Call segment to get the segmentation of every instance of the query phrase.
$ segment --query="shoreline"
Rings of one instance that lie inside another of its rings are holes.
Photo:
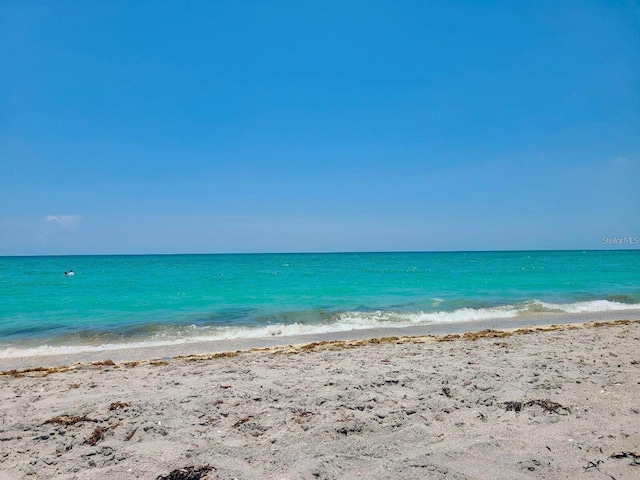
[[[621,326],[640,324],[640,319],[617,319],[619,320],[579,322],[559,324],[541,324],[498,329],[489,329],[451,333],[367,337],[344,339],[323,339],[302,343],[292,343],[233,350],[224,350],[205,353],[184,353],[179,355],[129,360],[118,359],[117,363],[110,359],[82,361],[70,364],[17,368],[6,370],[0,370],[0,377],[9,377],[20,378],[25,376],[44,377],[57,373],[64,373],[88,369],[112,368],[117,369],[144,366],[161,366],[168,365],[172,362],[205,362],[223,358],[229,358],[259,354],[282,355],[297,355],[301,353],[343,349],[348,350],[361,347],[375,345],[440,342],[475,341],[483,339],[500,339],[514,336]]]
[[[263,337],[243,337],[231,339],[219,339],[177,342],[166,345],[155,345],[130,347],[104,348],[91,346],[89,351],[4,357],[0,357],[0,370],[7,370],[58,366],[109,360],[116,362],[139,361],[154,359],[163,359],[180,356],[247,350],[326,341],[345,341],[396,336],[417,336],[457,334],[488,329],[507,329],[528,328],[547,325],[595,322],[606,322],[623,319],[628,320],[640,320],[640,309],[630,309],[599,312],[575,313],[550,313],[530,314],[509,318],[502,318],[457,322],[435,323],[398,327],[382,327],[296,335],[275,335]]]
[[[640,387],[640,321],[619,319],[485,331],[444,333],[440,336],[408,336],[293,344],[154,360],[75,365],[65,368],[0,375],[0,440],[7,454],[0,454],[0,480],[19,478],[78,480],[98,478],[173,478],[170,473],[194,467],[208,470],[210,479],[366,478],[391,480],[427,478],[465,480],[489,478],[502,479],[576,478],[592,471],[618,479],[636,476],[640,459],[639,407]]]
[[[202,355],[276,348],[288,346],[309,344],[319,342],[343,342],[393,337],[413,337],[461,334],[486,330],[511,330],[541,327],[553,325],[586,324],[590,322],[613,322],[623,320],[640,321],[640,309],[629,309],[603,312],[539,314],[529,314],[516,317],[479,320],[462,322],[438,323],[399,327],[383,327],[297,335],[241,338],[231,339],[174,343],[168,345],[118,348],[82,352],[49,354],[0,358],[0,371],[19,370],[34,368],[48,368],[108,361],[118,363],[168,359],[193,355]]]

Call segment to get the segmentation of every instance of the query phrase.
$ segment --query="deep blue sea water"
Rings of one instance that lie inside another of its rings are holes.
[[[514,317],[539,312],[592,312],[640,307],[640,250],[609,251],[547,251],[513,252],[282,254],[98,256],[0,257],[0,357],[79,350],[86,347],[155,344],[222,338],[297,334],[365,328]],[[71,268],[76,273],[72,278],[62,275]]]

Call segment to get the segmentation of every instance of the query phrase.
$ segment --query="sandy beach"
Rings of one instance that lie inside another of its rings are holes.
[[[640,479],[640,321],[628,320],[438,335],[400,336],[353,340],[338,340],[147,360],[123,361],[104,360],[63,366],[5,370],[0,377],[0,479],[191,478],[230,479],[437,478],[458,479],[569,478]]]

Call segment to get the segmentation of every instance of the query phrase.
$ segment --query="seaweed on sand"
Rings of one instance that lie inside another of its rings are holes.
[[[85,415],[81,416],[68,416],[64,415],[60,416],[54,417],[44,422],[44,424],[53,424],[60,425],[64,426],[71,425],[82,422],[98,422],[98,420],[89,418]]]
[[[562,415],[561,410],[565,410],[566,414],[571,414],[571,409],[549,399],[535,399],[527,402],[515,401],[510,401],[504,402],[504,406],[507,411],[512,411],[519,412],[525,407],[538,406],[542,408],[547,412],[556,413]]]
[[[210,471],[215,470],[215,466],[207,465],[197,467],[191,466],[179,469],[175,469],[165,476],[161,475],[157,477],[157,480],[200,480],[206,477],[206,476]]]

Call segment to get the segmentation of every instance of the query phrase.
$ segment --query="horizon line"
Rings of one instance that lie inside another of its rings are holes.
[[[101,256],[187,256],[230,255],[320,255],[343,254],[398,254],[421,253],[492,253],[511,252],[515,253],[520,252],[559,252],[630,251],[640,251],[640,248],[626,248],[610,248],[606,249],[600,248],[588,248],[556,249],[552,248],[530,249],[509,249],[445,250],[376,250],[314,251],[276,251],[254,252],[194,252],[150,253],[98,253],[76,254],[30,254],[0,255],[0,258],[33,257],[78,257]]]

